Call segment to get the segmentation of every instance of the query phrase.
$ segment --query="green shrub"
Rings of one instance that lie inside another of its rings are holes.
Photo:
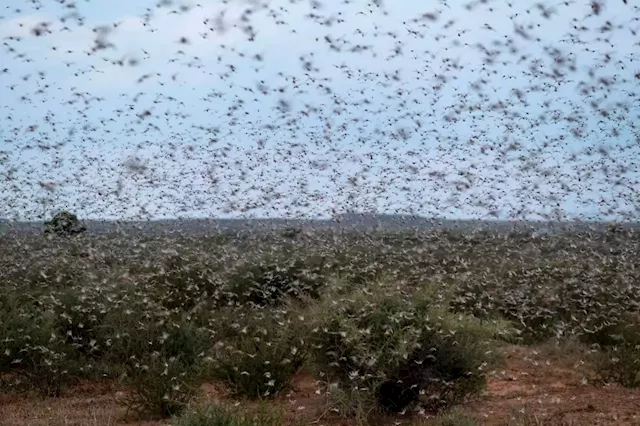
[[[127,365],[126,383],[132,387],[131,392],[124,401],[128,408],[140,413],[164,418],[180,414],[196,394],[200,384],[200,374],[196,366],[187,364],[178,357],[166,357],[157,352],[153,353],[141,359],[132,359]]]
[[[580,339],[586,343],[595,344],[601,347],[608,347],[622,345],[640,345],[640,319],[633,315],[621,313],[618,318],[613,318],[608,322],[592,328],[594,329],[587,329],[582,335]]]
[[[128,407],[140,413],[160,417],[172,416],[181,412],[194,396],[203,380],[202,367],[206,352],[211,345],[211,335],[207,330],[197,327],[185,319],[173,319],[159,313],[148,318],[140,318],[137,312],[126,309],[111,311],[105,319],[101,331],[106,348],[103,358],[112,373],[123,375],[124,383],[132,388],[125,402]]]
[[[78,367],[73,357],[68,354],[62,342],[49,341],[46,346],[42,345],[34,345],[28,344],[20,351],[21,361],[21,368],[16,371],[18,380],[14,384],[19,387],[23,384],[27,385],[29,389],[35,389],[44,395],[57,397],[61,396],[64,387],[73,381],[77,376]]]
[[[213,277],[212,271],[204,265],[194,262],[190,262],[176,258],[172,258],[166,268],[153,274],[149,279],[149,284],[151,291],[157,294],[157,298],[162,305],[170,310],[174,310],[187,311],[194,308],[197,304],[205,300],[213,299],[217,298],[220,287]]]
[[[51,321],[47,321],[39,311],[35,303],[27,303],[17,294],[8,291],[0,296],[0,337],[0,373],[6,373],[22,362],[20,352],[28,342],[36,342],[37,345],[46,343],[53,329]]]
[[[283,259],[275,258],[264,260],[258,263],[250,263],[242,266],[228,277],[228,298],[239,305],[252,304],[260,306],[277,305],[283,300],[290,298],[301,299],[309,297],[317,300],[325,283],[325,274],[326,270],[323,258],[293,258]]]
[[[49,308],[53,311],[55,318],[55,329],[60,337],[76,355],[94,359],[100,357],[104,348],[104,342],[100,335],[100,328],[106,315],[107,311],[102,302],[105,294],[98,288],[72,288],[64,291],[53,299]]]
[[[157,352],[164,358],[179,358],[181,363],[189,367],[200,363],[206,352],[212,343],[210,331],[196,326],[184,318],[174,319],[158,314],[149,318],[141,318],[135,310],[125,309],[121,310],[114,310],[108,313],[100,330],[100,338],[105,341],[106,351],[104,358],[109,364],[123,365],[128,364],[130,359],[141,359],[151,353]]]
[[[80,222],[75,214],[65,211],[61,211],[54,216],[51,220],[45,222],[45,234],[56,234],[60,236],[70,236],[82,233],[86,231],[86,226]]]
[[[583,341],[599,346],[601,350],[596,355],[595,366],[598,373],[604,381],[617,383],[630,388],[640,387],[640,324],[636,315],[622,314],[620,320],[589,331],[583,335]]]
[[[232,395],[254,398],[274,396],[289,387],[292,378],[304,363],[307,353],[307,345],[296,324],[281,311],[245,309],[228,309],[219,315],[218,343],[215,347],[210,372],[212,376],[228,385]]]
[[[601,378],[606,382],[617,383],[625,387],[632,388],[636,388],[640,387],[640,346],[628,344],[621,344],[623,345],[606,348],[599,354],[596,360],[596,369]]]
[[[332,274],[339,277],[343,281],[354,287],[360,287],[378,279],[386,271],[393,269],[393,263],[383,255],[371,251],[369,247],[365,249],[358,247],[349,247],[349,249],[338,251],[328,263],[328,267]]]
[[[637,282],[636,272],[617,261],[603,264],[581,264],[582,260],[546,260],[531,264],[504,265],[482,271],[482,279],[466,279],[455,282],[456,296],[452,301],[452,311],[471,314],[479,318],[493,317],[497,314],[511,321],[519,331],[520,343],[540,342],[553,337],[579,336],[584,340],[596,342],[600,339],[607,339],[611,327],[623,322],[627,312],[638,312],[640,308],[640,299],[637,287],[628,283]]]
[[[0,364],[0,373],[13,373],[3,378],[3,387],[19,390],[37,390],[47,396],[60,396],[65,385],[71,381],[77,366],[66,342],[56,333],[55,318],[51,312],[42,312],[36,303],[32,302],[28,303],[18,295],[7,295],[0,299]]]
[[[278,426],[283,424],[283,418],[282,413],[277,413],[264,408],[256,413],[250,413],[244,412],[239,409],[228,408],[215,404],[208,404],[195,407],[182,415],[173,422],[171,426]]]
[[[83,268],[82,264],[72,261],[64,256],[59,258],[52,259],[45,264],[25,271],[21,271],[15,276],[10,277],[13,283],[24,292],[32,296],[44,294],[50,294],[60,289],[68,289],[83,283],[86,276],[86,272]]]
[[[486,363],[493,360],[489,350],[493,331],[473,318],[453,315],[440,308],[431,305],[434,295],[430,292],[403,296],[396,291],[379,288],[369,292],[361,292],[337,301],[328,301],[316,310],[312,338],[315,367],[332,383],[349,392],[356,390],[374,396],[378,409],[387,412],[399,412],[414,404],[419,404],[429,411],[437,412],[448,408],[481,391],[485,384],[483,368]],[[357,400],[368,400],[360,396]]]
[[[341,417],[350,417],[355,419],[357,425],[363,425],[368,424],[372,416],[378,413],[376,397],[368,388],[361,389],[356,387],[337,386],[334,384],[329,387],[328,397],[328,403],[331,411]]]
[[[25,305],[4,311],[0,315],[0,328],[3,332],[3,336],[0,341],[0,372],[10,372],[10,380],[5,380],[4,385],[16,390],[36,390],[47,396],[60,396],[65,386],[71,382],[78,374],[81,369],[72,350],[63,338],[56,333],[55,318],[51,312],[42,312],[33,306]]]

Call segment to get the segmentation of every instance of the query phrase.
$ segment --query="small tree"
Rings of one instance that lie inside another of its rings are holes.
[[[76,215],[67,211],[61,211],[54,216],[50,221],[45,222],[45,234],[50,234],[54,233],[60,236],[67,236],[79,234],[86,231],[86,226],[79,221]]]

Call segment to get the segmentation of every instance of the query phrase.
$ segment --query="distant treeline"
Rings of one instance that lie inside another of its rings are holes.
[[[416,216],[394,215],[346,214],[327,220],[277,219],[171,219],[147,221],[107,221],[89,220],[83,221],[89,234],[109,234],[113,233],[140,234],[164,234],[169,233],[192,234],[207,234],[228,231],[242,231],[255,232],[281,230],[296,228],[310,230],[349,229],[353,230],[374,228],[391,231],[406,230],[447,230],[463,232],[486,231],[501,233],[510,232],[533,232],[537,234],[549,234],[567,232],[600,232],[607,229],[609,222],[578,222],[517,221],[460,220],[432,219]],[[35,234],[44,232],[44,224],[40,222],[20,222],[0,220],[0,234]],[[625,222],[620,226],[640,229],[640,222]]]

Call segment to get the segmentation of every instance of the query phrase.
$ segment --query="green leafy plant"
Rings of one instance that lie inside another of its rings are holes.
[[[254,398],[275,396],[281,391],[289,388],[291,380],[304,363],[307,353],[307,345],[303,336],[296,333],[297,328],[291,324],[283,314],[275,311],[255,310],[245,311],[243,316],[240,310],[228,310],[230,327],[225,330],[219,330],[220,340],[215,348],[210,373],[217,379],[227,384],[232,395]]]
[[[311,259],[295,258],[283,259],[276,258],[272,259],[265,259],[257,263],[246,264],[228,276],[229,298],[240,305],[249,303],[261,306],[270,305],[276,305],[288,298],[303,299],[307,297],[318,298],[326,280],[324,273],[325,271],[324,259]]]
[[[629,388],[636,388],[640,387],[640,345],[627,343],[623,343],[617,346],[608,347],[604,349],[599,353],[595,362],[596,370],[602,379],[607,382],[616,383]]]
[[[168,309],[172,310],[187,311],[193,308],[199,303],[205,300],[213,300],[217,299],[220,286],[214,279],[211,269],[195,261],[182,260],[175,258],[169,261],[166,267],[152,274],[149,279],[149,286],[159,293],[157,297],[160,302]]]
[[[65,386],[73,379],[76,365],[70,353],[70,349],[56,332],[55,320],[51,312],[44,312],[38,308],[37,303],[29,303],[23,298],[16,295],[4,295],[0,300],[0,369],[0,373],[13,373],[3,380],[4,387],[19,390],[36,390],[47,396],[60,396]]]
[[[132,392],[124,401],[128,408],[140,413],[165,418],[180,414],[196,394],[200,383],[200,377],[198,371],[193,365],[189,365],[177,357],[167,357],[157,352],[153,352],[148,356],[141,359],[132,359],[127,368],[126,383],[132,387]]]
[[[315,366],[330,382],[348,392],[366,392],[369,401],[375,400],[378,411],[399,412],[417,403],[432,412],[441,411],[461,402],[482,390],[485,384],[483,366],[492,360],[490,355],[492,331],[473,318],[453,315],[438,307],[431,306],[433,294],[401,295],[394,291],[379,288],[374,291],[361,291],[338,301],[331,301],[317,310],[312,335]],[[368,400],[359,396],[356,400]]]
[[[257,412],[248,412],[233,408],[226,407],[216,404],[198,405],[186,412],[172,423],[173,426],[278,426],[283,424],[283,418],[282,413],[267,409],[263,407]]]
[[[124,381],[132,390],[125,402],[127,406],[137,412],[158,417],[168,417],[181,413],[196,394],[203,379],[202,363],[206,352],[211,343],[207,331],[195,327],[185,320],[175,322],[170,320],[150,321],[141,324],[137,319],[131,316],[125,316],[121,313],[107,319],[107,324],[120,326],[110,328],[110,346],[105,357],[113,365],[123,365]]]
[[[80,222],[76,215],[67,211],[61,211],[54,216],[51,220],[45,222],[45,234],[55,234],[61,236],[70,236],[80,234],[86,231],[86,226]]]

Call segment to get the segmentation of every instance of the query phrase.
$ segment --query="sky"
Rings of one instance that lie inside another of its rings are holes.
[[[452,218],[640,220],[640,90],[640,9],[629,2],[556,1],[552,2],[506,1],[248,1],[154,2],[143,0],[29,2],[9,0],[0,16],[0,217],[38,221],[61,209],[70,209],[83,218],[140,219],[183,217],[327,217],[346,211],[372,211]]]

